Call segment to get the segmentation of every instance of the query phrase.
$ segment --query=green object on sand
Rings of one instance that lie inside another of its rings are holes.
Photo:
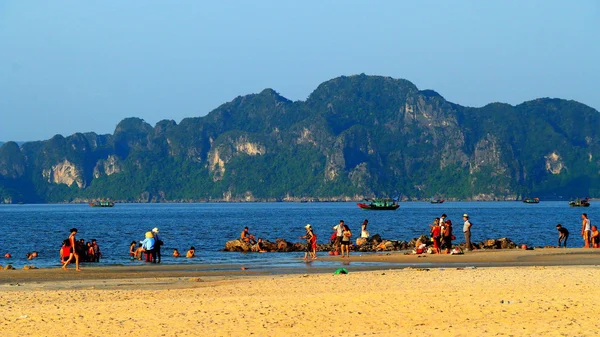
[[[348,274],[348,271],[344,268],[341,268],[337,269],[334,273],[334,275],[344,274]]]

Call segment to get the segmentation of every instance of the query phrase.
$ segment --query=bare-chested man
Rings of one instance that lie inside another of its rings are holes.
[[[254,244],[256,243],[256,239],[254,235],[250,234],[249,231],[248,227],[245,227],[243,231],[241,232],[240,237],[242,241],[252,244]]]

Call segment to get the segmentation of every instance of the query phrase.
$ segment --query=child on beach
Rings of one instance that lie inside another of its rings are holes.
[[[593,225],[595,226],[591,226],[591,237],[592,247],[595,248],[600,248],[600,233],[598,230],[597,226]]]
[[[60,251],[60,256],[61,264],[66,262],[71,256],[72,252],[69,241],[68,239],[67,239],[63,241],[63,244]]]
[[[134,254],[134,258],[137,260],[142,260],[143,253],[144,251],[142,243],[139,243],[139,245]]]
[[[129,254],[132,259],[135,259],[136,253],[136,247],[137,245],[136,241],[132,241],[130,245]]]
[[[88,241],[86,244],[87,261],[90,262],[94,262],[94,250],[92,246],[91,242]]]

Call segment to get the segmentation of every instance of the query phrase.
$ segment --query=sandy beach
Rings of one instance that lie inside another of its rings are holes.
[[[396,254],[351,257],[349,265],[343,265],[350,273],[346,275],[333,275],[331,264],[323,268],[312,268],[311,272],[234,270],[240,266],[197,266],[194,272],[179,266],[133,269],[125,267],[89,268],[80,273],[53,269],[0,271],[0,336],[182,336],[409,336],[413,335],[466,336],[585,336],[598,334],[595,311],[600,280],[600,254],[590,249],[480,252],[458,256],[431,256],[421,257]],[[367,261],[386,263],[369,267]],[[352,262],[362,261],[359,267],[353,267]],[[468,263],[485,265],[472,267]]]

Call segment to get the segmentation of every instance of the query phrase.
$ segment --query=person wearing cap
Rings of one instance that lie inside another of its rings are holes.
[[[463,231],[465,238],[466,249],[469,251],[473,250],[472,249],[471,238],[471,230],[472,224],[470,223],[468,214],[464,213],[463,216],[464,223],[463,227]]]
[[[300,238],[306,240],[306,246],[305,251],[304,260],[308,260],[309,256],[309,254],[311,259],[316,259],[316,252],[313,251],[313,240],[314,236],[311,225],[308,224],[305,226],[306,234]]]
[[[145,257],[145,262],[153,262],[153,256],[156,240],[155,242],[154,236],[151,231],[145,233],[145,238],[142,242],[141,241],[143,250]]]
[[[161,261],[161,247],[164,243],[163,242],[160,238],[158,232],[159,234],[159,229],[156,227],[152,229],[152,231],[155,241],[154,251],[153,258],[153,263],[160,263]]]

